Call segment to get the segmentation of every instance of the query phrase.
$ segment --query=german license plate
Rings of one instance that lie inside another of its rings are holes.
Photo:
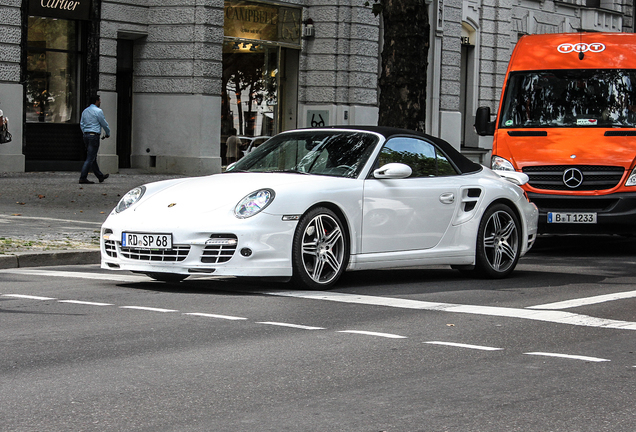
[[[147,249],[172,249],[172,235],[170,234],[133,233],[123,232],[122,235],[122,247],[131,247]]]
[[[558,212],[549,212],[547,215],[548,223],[568,223],[591,224],[597,224],[597,213],[580,213]]]

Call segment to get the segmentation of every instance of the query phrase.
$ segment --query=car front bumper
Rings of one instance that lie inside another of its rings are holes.
[[[227,224],[211,224],[205,221],[189,221],[186,229],[166,229],[162,227],[145,224],[137,226],[114,220],[107,220],[102,227],[100,244],[101,250],[101,268],[113,270],[125,270],[144,273],[167,273],[187,275],[200,275],[205,274],[231,276],[260,277],[292,277],[291,257],[292,241],[297,221],[283,221],[280,216],[262,214],[258,216],[260,222],[247,224],[230,219]],[[158,233],[171,233],[173,247],[169,250],[122,247],[122,236],[123,232]]]

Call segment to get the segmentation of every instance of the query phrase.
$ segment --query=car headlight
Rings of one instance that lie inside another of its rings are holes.
[[[629,176],[626,182],[625,181],[625,186],[636,186],[636,169],[634,169]]]
[[[144,194],[146,190],[146,186],[141,186],[135,188],[131,190],[122,197],[115,209],[117,213],[121,212],[127,209],[134,204],[140,200]]]
[[[273,190],[269,189],[262,189],[253,192],[243,198],[236,206],[234,211],[236,217],[241,219],[248,218],[257,214],[268,206],[273,201],[275,194]]]
[[[495,170],[508,171],[515,171],[515,170],[511,162],[501,157],[497,156],[492,156],[491,161],[491,169]]]

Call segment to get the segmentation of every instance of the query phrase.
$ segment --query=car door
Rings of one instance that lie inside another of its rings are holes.
[[[374,167],[378,168],[388,163],[402,163],[410,166],[413,172],[410,177],[401,179],[376,179],[372,175],[365,180],[364,187],[362,233],[362,253],[391,252],[427,249],[436,246],[450,225],[457,206],[460,183],[456,170],[446,156],[431,143],[422,139],[409,137],[393,137],[386,142]]]

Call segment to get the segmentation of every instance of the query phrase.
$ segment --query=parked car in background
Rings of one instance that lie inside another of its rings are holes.
[[[243,145],[243,151],[242,149],[244,155],[249,153],[266,141],[272,136],[254,136],[256,137],[241,136],[237,137],[240,139]]]
[[[464,157],[445,141],[415,131],[378,127],[335,127],[289,131],[276,135],[221,173],[203,177],[168,180],[139,186],[126,194],[104,223],[101,230],[102,268],[144,273],[157,280],[177,281],[192,275],[214,275],[282,278],[306,289],[328,289],[336,283],[345,270],[356,270],[448,264],[464,272],[492,278],[506,277],[513,271],[518,261],[531,247],[536,237],[538,211],[519,186],[528,180],[526,174],[501,171],[500,175]]]

